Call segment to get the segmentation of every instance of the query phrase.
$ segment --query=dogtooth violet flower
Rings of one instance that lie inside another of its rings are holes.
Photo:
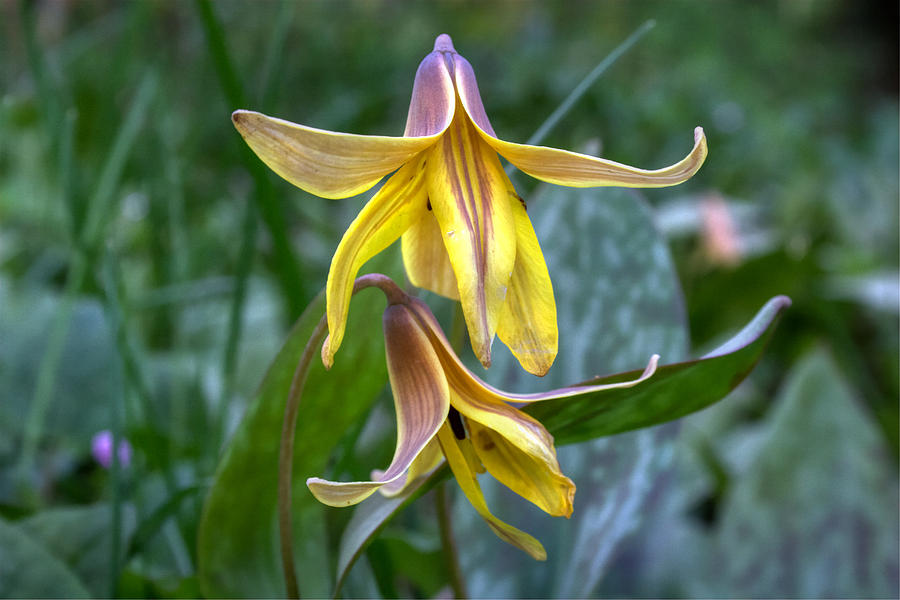
[[[449,36],[443,33],[417,69],[404,137],[358,135],[320,130],[245,110],[234,111],[232,121],[252,150],[281,177],[312,194],[328,198],[344,198],[365,192],[387,174],[394,172],[353,221],[334,254],[326,285],[329,344],[323,351],[323,360],[328,367],[342,341],[354,277],[365,262],[402,236],[402,255],[408,278],[414,285],[460,301],[473,351],[486,368],[490,365],[492,340],[497,334],[529,373],[544,375],[557,355],[558,337],[555,302],[547,267],[523,202],[516,193],[499,160],[498,153],[523,172],[542,181],[573,187],[615,186],[630,187],[662,187],[678,184],[690,178],[704,162],[708,150],[702,128],[695,128],[693,150],[680,162],[659,170],[646,170],[570,151],[499,140],[486,115],[471,64],[456,52]]]
[[[397,418],[397,441],[391,464],[383,471],[372,471],[372,481],[334,482],[314,477],[307,480],[308,487],[320,502],[333,506],[349,506],[362,501],[378,490],[387,497],[399,494],[407,484],[428,473],[445,457],[452,472],[469,501],[500,538],[524,550],[539,561],[547,556],[537,539],[496,518],[488,509],[476,476],[486,470],[504,485],[551,515],[569,517],[573,511],[574,483],[561,472],[551,434],[537,420],[511,405],[575,396],[600,390],[632,386],[652,376],[659,356],[653,356],[639,379],[614,384],[570,387],[537,394],[511,394],[500,391],[483,382],[465,367],[453,350],[432,313],[423,302],[404,293],[388,277],[378,276],[389,301],[383,319],[387,365]]]

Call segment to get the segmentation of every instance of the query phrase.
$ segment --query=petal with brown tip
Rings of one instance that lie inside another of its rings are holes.
[[[434,143],[441,136],[440,132],[425,137],[396,137],[347,134],[312,128],[252,111],[238,110],[232,114],[233,123],[250,147],[264,163],[284,179],[306,191],[325,198],[341,198],[356,195],[369,189],[384,176],[402,165]]]

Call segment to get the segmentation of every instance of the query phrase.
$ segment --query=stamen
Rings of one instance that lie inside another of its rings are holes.
[[[462,440],[466,438],[466,431],[460,414],[452,405],[449,409],[448,418],[451,428],[455,436],[458,440]]]
[[[426,207],[428,211],[432,211],[432,206],[430,200],[430,198],[428,198]]]

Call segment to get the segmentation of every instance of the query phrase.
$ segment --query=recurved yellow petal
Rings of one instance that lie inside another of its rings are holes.
[[[587,382],[576,385],[544,392],[529,394],[501,393],[495,389],[494,392],[502,395],[507,401],[519,403],[529,403],[575,396],[601,391],[633,387],[647,380],[653,376],[657,368],[660,356],[654,353],[642,373],[634,379],[607,384],[593,385]]]
[[[490,366],[490,349],[506,296],[510,277],[515,261],[515,227],[506,196],[506,178],[496,154],[481,139],[461,110],[457,110],[452,124],[427,155],[428,195],[457,281],[459,296],[474,352],[485,367]]]
[[[701,127],[694,128],[694,148],[684,159],[671,166],[656,170],[646,170],[599,158],[563,150],[540,146],[533,146],[504,141],[498,138],[491,126],[482,103],[473,69],[465,59],[456,55],[454,62],[454,79],[463,108],[485,141],[494,149],[522,171],[536,178],[550,183],[573,187],[619,186],[624,187],[663,187],[679,184],[691,177],[700,167],[706,158],[707,148],[705,136]]]
[[[394,479],[388,478],[381,481],[337,482],[315,477],[309,477],[306,482],[308,488],[318,501],[329,506],[342,507],[355,505],[369,497],[383,485],[391,483]],[[402,477],[402,471],[396,478]]]
[[[456,354],[443,333],[438,322],[425,304],[417,299],[411,297],[408,308],[427,332],[435,347],[452,388],[469,397],[479,400],[501,403],[507,402],[528,403],[574,396],[605,390],[634,387],[652,377],[656,370],[660,356],[655,354],[651,356],[643,372],[634,379],[607,384],[591,385],[589,381],[576,385],[537,393],[527,394],[510,393],[499,390],[487,384],[466,368]],[[463,414],[463,408],[454,403],[458,410]]]
[[[384,314],[384,330],[388,370],[397,418],[397,443],[391,464],[376,481],[346,482],[333,482],[318,478],[309,478],[306,484],[319,501],[330,506],[348,506],[362,501],[383,486],[401,480],[414,461],[423,451],[446,420],[449,408],[449,387],[429,337],[403,304],[389,305]]]
[[[529,456],[539,464],[550,466],[558,473],[559,469],[553,442],[553,438],[537,420],[496,397],[491,390],[481,387],[478,382],[457,371],[446,371],[446,362],[444,366],[451,393],[451,403],[467,420],[470,427],[479,425],[492,430],[504,438],[521,452]],[[485,461],[484,465],[489,471],[492,466]],[[479,456],[484,459],[479,451]]]
[[[502,521],[493,515],[488,508],[475,473],[470,468],[460,449],[449,425],[445,424],[438,433],[438,438],[449,465],[458,483],[469,501],[476,510],[485,520],[497,536],[508,543],[521,549],[537,560],[546,560],[546,552],[540,542],[533,537]]]
[[[329,335],[323,347],[322,360],[329,369],[343,338],[354,281],[359,270],[365,262],[391,244],[413,224],[427,216],[424,169],[422,158],[405,165],[387,180],[384,185],[364,207],[345,233],[332,259],[326,286],[327,308]]]
[[[388,174],[434,143],[441,135],[440,131],[431,136],[413,137],[396,137],[347,134],[312,128],[252,111],[238,110],[231,115],[234,124],[252,150],[276,173],[291,183],[313,194],[327,198],[343,198],[364,192]]]
[[[540,460],[522,451],[503,436],[473,420],[469,420],[469,430],[476,452],[489,473],[513,491],[553,516],[571,516],[575,491],[575,484],[561,472],[558,462],[554,460],[548,462]]]
[[[525,370],[537,376],[544,376],[552,365],[558,350],[558,334],[555,299],[547,267],[538,241],[523,202],[510,185],[508,190],[510,203],[516,226],[516,261],[509,285],[509,292],[498,324],[497,335],[506,344]]]
[[[504,141],[481,131],[483,139],[492,147],[518,168],[532,177],[551,183],[571,187],[615,186],[645,188],[666,187],[682,183],[694,175],[702,165],[707,155],[707,143],[702,127],[696,127],[694,133],[694,147],[684,159],[668,167],[655,170],[640,169],[612,161],[564,150],[540,146],[532,146]]]
[[[459,300],[459,293],[456,278],[441,236],[441,231],[433,214],[429,212],[416,221],[402,236],[402,256],[407,275],[413,285],[455,300]]]

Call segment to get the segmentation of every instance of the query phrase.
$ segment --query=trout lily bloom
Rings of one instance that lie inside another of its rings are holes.
[[[605,389],[633,386],[653,375],[659,357],[653,356],[639,379],[615,384],[562,388],[545,393],[521,395],[502,392],[483,382],[465,367],[452,349],[431,311],[422,301],[408,296],[384,277],[382,287],[389,298],[383,321],[388,370],[397,418],[397,443],[391,464],[383,471],[372,471],[372,481],[335,482],[310,477],[306,483],[318,501],[331,506],[349,506],[360,502],[378,490],[387,497],[399,494],[407,484],[430,472],[445,458],[452,472],[469,501],[500,538],[522,549],[538,560],[547,558],[542,545],[533,537],[500,520],[489,511],[476,476],[485,470],[510,489],[551,515],[569,517],[573,510],[574,484],[560,469],[551,434],[535,419],[512,405],[579,395]]]
[[[524,204],[503,170],[498,154],[527,174],[545,182],[574,187],[614,186],[631,187],[662,187],[678,184],[690,178],[703,164],[708,150],[702,128],[695,128],[693,150],[680,162],[659,170],[645,170],[599,158],[558,149],[509,142],[498,139],[486,115],[471,64],[456,52],[449,35],[438,36],[433,51],[422,61],[416,74],[404,137],[355,135],[321,130],[241,109],[232,114],[233,122],[252,150],[281,177],[312,194],[328,198],[344,198],[365,192],[387,174],[394,172],[358,215],[341,240],[332,261],[326,286],[329,345],[323,349],[323,361],[329,367],[343,337],[353,282],[361,265],[402,236],[402,254],[408,279],[417,286],[461,302],[473,351],[486,368],[491,364],[491,343],[497,334],[528,372],[544,376],[556,357],[558,340],[555,300],[547,267]]]

